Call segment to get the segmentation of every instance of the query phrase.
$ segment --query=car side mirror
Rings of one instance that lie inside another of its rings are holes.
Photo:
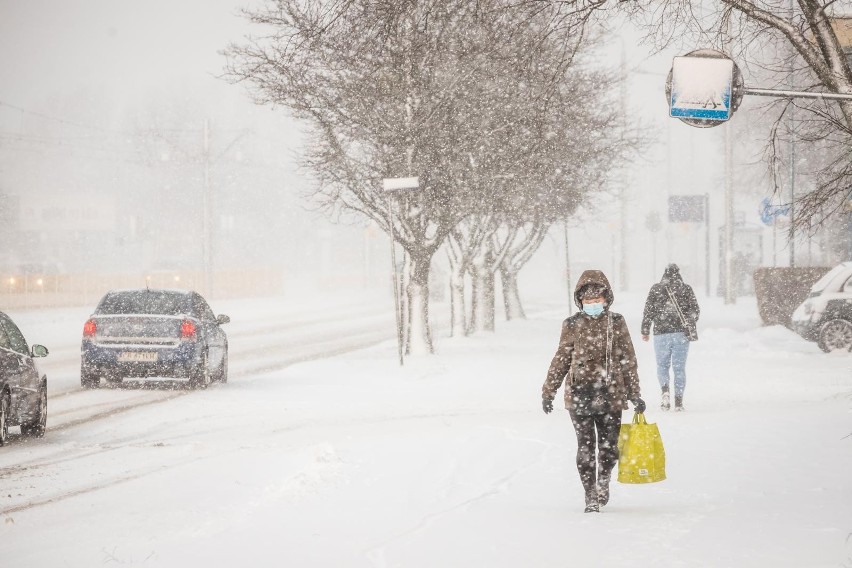
[[[222,314],[221,314],[217,316],[216,320],[217,324],[222,325],[230,322],[230,320],[229,316]]]
[[[46,357],[49,353],[47,348],[45,346],[38,344],[34,344],[31,349],[31,357]]]

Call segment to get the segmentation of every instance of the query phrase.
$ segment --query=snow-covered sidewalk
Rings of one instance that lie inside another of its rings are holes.
[[[614,485],[611,503],[599,514],[584,514],[582,492],[574,464],[576,445],[567,411],[542,414],[539,389],[557,342],[562,312],[539,312],[528,320],[501,324],[497,334],[438,342],[439,356],[410,360],[400,370],[392,342],[344,356],[292,366],[281,372],[243,379],[82,428],[69,429],[29,445],[5,448],[20,454],[21,468],[0,474],[4,487],[17,492],[51,483],[58,488],[93,487],[70,496],[0,517],[0,556],[3,568],[106,565],[165,566],[503,567],[588,566],[852,567],[852,397],[852,357],[826,355],[783,328],[759,328],[752,304],[729,307],[706,300],[699,340],[689,357],[686,413],[660,413],[651,345],[638,340],[640,301],[628,298],[614,307],[626,315],[637,348],[648,419],[659,424],[667,451],[667,481],[645,486]],[[90,457],[58,467],[39,457],[42,451],[91,448]]]

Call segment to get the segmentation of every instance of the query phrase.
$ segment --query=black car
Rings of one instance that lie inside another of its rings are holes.
[[[813,285],[807,298],[796,310],[792,316],[793,329],[804,338],[816,342],[823,351],[829,352],[837,350],[852,351],[852,262],[845,262],[836,266]]]
[[[231,320],[225,315],[215,316],[205,299],[196,292],[187,290],[141,289],[109,291],[100,301],[94,313],[84,326],[81,353],[81,385],[85,388],[98,388],[102,379],[119,383],[125,378],[163,377],[185,379],[195,388],[206,388],[210,382],[227,382],[228,345],[227,337],[221,326]]]
[[[19,426],[23,436],[40,437],[45,434],[47,414],[47,377],[40,374],[33,358],[46,356],[48,352],[47,348],[41,345],[34,345],[30,348],[20,330],[6,314],[0,312],[0,446],[5,445],[8,439],[9,427]]]

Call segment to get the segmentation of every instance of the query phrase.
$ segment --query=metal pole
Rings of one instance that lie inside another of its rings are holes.
[[[795,105],[791,100],[789,109],[790,147],[790,218],[789,237],[788,237],[790,249],[790,267],[795,267],[795,227],[794,222],[795,216],[794,214],[795,200]],[[795,49],[791,49],[789,61],[789,73],[788,77],[791,86],[795,86],[794,77],[794,61],[796,53]],[[791,16],[795,14],[796,0],[789,0]]]
[[[204,181],[202,199],[202,268],[205,291],[208,296],[212,296],[212,270],[211,261],[212,257],[211,250],[211,221],[210,217],[211,213],[210,200],[210,155],[209,122],[207,118],[203,122],[203,155]]]
[[[568,313],[570,316],[573,312],[573,296],[571,284],[571,275],[570,264],[569,249],[568,226],[567,218],[564,222],[564,239],[566,275],[566,284],[569,302],[568,303]]]
[[[620,199],[620,261],[619,265],[620,287],[623,292],[629,290],[629,279],[627,257],[628,239],[627,239],[628,205],[627,201],[628,187],[627,188],[628,178],[626,169],[622,168]],[[621,52],[621,87],[622,117],[621,140],[624,141],[627,124],[627,99],[626,84],[627,80],[626,61],[626,54],[624,42],[622,37]]]
[[[711,295],[711,282],[710,275],[711,263],[710,256],[711,252],[710,241],[710,234],[709,193],[705,193],[705,272],[705,276],[706,294],[709,298]]]
[[[790,259],[789,263],[792,268],[796,265],[795,254],[795,227],[794,223],[795,215],[795,187],[796,179],[795,162],[796,158],[795,129],[795,121],[794,112],[795,106],[791,104],[789,117],[791,133],[790,134],[790,163],[789,167],[790,185],[790,218],[789,237]]]
[[[734,215],[733,192],[733,154],[732,125],[729,121],[725,126],[724,144],[725,182],[725,267],[725,304],[735,304],[736,296],[733,286],[734,281],[732,272],[733,258],[733,232]],[[727,26],[724,42],[725,46],[725,52],[730,52],[730,20]]]
[[[657,236],[656,238],[657,231],[652,231],[652,272],[651,279],[652,283],[656,278],[657,272]]]
[[[852,100],[852,94],[832,93],[819,93],[790,90],[760,89],[762,88],[744,88],[741,92],[745,95],[766,96],[782,98],[805,98],[831,100]]]
[[[733,257],[733,223],[734,219],[733,192],[733,173],[732,138],[731,125],[729,122],[725,127],[724,149],[725,155],[725,234],[724,243],[725,289],[725,304],[732,304],[736,302],[736,297],[733,287],[732,261]]]
[[[400,365],[404,365],[402,338],[401,311],[400,310],[400,293],[398,287],[395,254],[395,240],[390,197],[386,195],[387,207],[388,223],[391,245],[391,252],[392,272],[391,272],[394,295],[395,316],[397,333],[398,354]]]
[[[772,259],[773,267],[777,267],[777,219],[774,215],[772,220],[773,224],[773,254]]]

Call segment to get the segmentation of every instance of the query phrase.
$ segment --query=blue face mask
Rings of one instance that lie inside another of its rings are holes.
[[[598,302],[600,303],[583,304],[583,311],[588,315],[594,317],[598,317],[603,313],[604,309],[604,303]]]

